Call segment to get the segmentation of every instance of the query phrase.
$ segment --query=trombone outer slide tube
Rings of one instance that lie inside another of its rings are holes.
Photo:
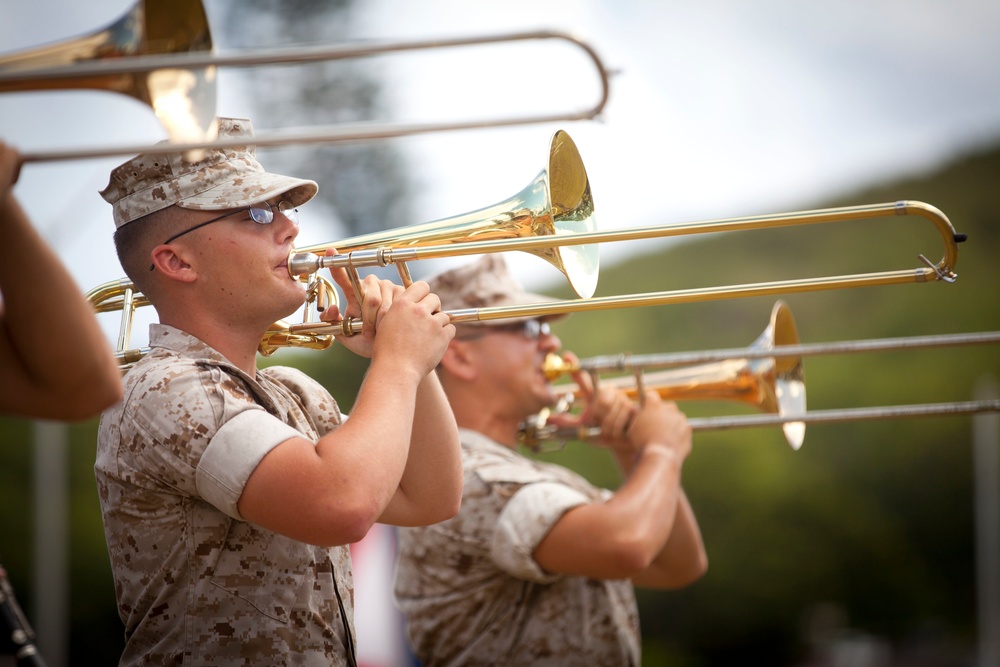
[[[786,415],[766,414],[723,417],[695,418],[689,419],[689,423],[694,430],[717,430],[733,428],[777,425],[791,422],[814,423],[827,423],[898,418],[922,417],[971,414],[983,412],[1000,412],[1000,399],[993,400],[905,405],[864,408],[853,408],[810,411],[802,415]]]
[[[962,334],[949,334],[888,338],[838,342],[791,345],[779,345],[769,349],[757,350],[746,348],[735,348],[707,351],[641,355],[620,354],[594,357],[580,361],[579,368],[584,371],[615,371],[624,372],[636,369],[651,369],[745,358],[774,358],[831,354],[856,353],[941,347],[959,345],[978,345],[1000,343],[1000,331]]]
[[[382,248],[356,251],[329,257],[309,256],[337,246],[333,244],[313,246],[291,254],[289,261],[289,272],[296,275],[312,272],[321,267],[362,267],[384,266],[388,263],[413,261],[496,252],[537,250],[560,246],[673,237],[713,232],[752,230],[900,215],[916,215],[931,221],[937,229],[944,245],[944,256],[937,265],[891,271],[667,291],[479,309],[474,321],[541,316],[589,311],[709,301],[743,297],[762,296],[883,285],[955,280],[954,266],[957,262],[959,243],[965,240],[964,235],[956,233],[948,218],[936,207],[922,202],[905,200],[896,202],[714,220],[649,227],[639,227],[565,235],[552,235],[425,246],[417,248]]]
[[[988,412],[1000,412],[1000,398],[991,400],[856,408],[835,409],[812,411],[799,415],[762,414],[696,418],[689,418],[688,423],[694,431],[735,429],[739,428],[772,426],[790,423],[829,423],[901,418],[944,416],[957,416]],[[553,429],[546,432],[543,426],[537,441],[586,440],[599,437],[600,427]]]
[[[259,148],[379,140],[440,132],[596,119],[601,115],[610,97],[610,73],[595,49],[585,41],[568,33],[551,29],[493,35],[394,42],[376,42],[270,50],[244,54],[187,53],[165,54],[83,62],[58,67],[0,71],[0,84],[10,82],[148,72],[163,69],[191,69],[207,67],[246,67],[281,64],[296,64],[372,56],[396,52],[537,40],[561,40],[581,49],[594,66],[598,77],[600,89],[597,101],[589,108],[541,115],[471,119],[464,121],[433,123],[398,123],[358,122],[316,127],[311,129],[258,132],[253,143]],[[124,145],[51,151],[22,151],[22,160],[26,163],[89,159],[122,155],[180,153],[212,148],[223,149],[244,145],[244,140],[216,140],[183,143],[167,142],[154,145]]]

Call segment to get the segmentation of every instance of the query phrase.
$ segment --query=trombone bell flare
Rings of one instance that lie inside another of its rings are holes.
[[[773,376],[773,389],[777,403],[777,415],[788,419],[806,414],[806,398],[803,363],[801,356],[777,356],[769,358],[771,366],[769,371]],[[772,350],[777,346],[795,345],[800,341],[796,325],[790,309],[784,301],[779,300],[773,307],[770,323],[752,347],[760,349]],[[787,421],[782,424],[782,430],[789,445],[796,451],[800,449],[804,440],[805,422],[799,421]]]
[[[567,238],[596,231],[595,209],[588,177],[577,147],[567,132],[560,130],[551,137],[547,166],[522,190],[506,200],[476,211],[417,225],[356,237],[332,244],[310,246],[291,252],[287,269],[292,277],[308,276],[321,268],[345,268],[350,271],[363,266],[384,266],[422,259],[479,254],[490,251],[492,245],[499,241],[515,239],[557,237]],[[599,244],[559,244],[556,238],[555,242],[524,250],[545,260],[562,272],[578,296],[585,299],[594,295],[599,273]],[[321,256],[330,248],[336,248],[341,255]]]
[[[117,21],[93,33],[10,55],[0,56],[0,93],[70,89],[99,89],[127,95],[151,107],[171,140],[176,143],[213,141],[216,137],[216,68],[212,66],[173,67],[134,72],[98,72],[81,76],[76,70],[81,64],[98,61],[112,65],[125,59],[166,54],[213,52],[212,40],[206,14],[200,0],[141,0]]]

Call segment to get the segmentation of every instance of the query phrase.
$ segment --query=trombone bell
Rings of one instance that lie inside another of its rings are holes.
[[[172,140],[179,143],[212,140],[216,137],[215,101],[216,97],[215,66],[195,68],[168,68],[136,73],[96,74],[85,76],[74,75],[71,71],[73,64],[85,61],[114,61],[135,56],[212,51],[212,42],[208,22],[201,0],[141,0],[118,20],[94,33],[22,52],[0,57],[0,75],[23,75],[0,81],[0,92],[17,92],[68,89],[99,89],[128,95],[150,106]]]
[[[757,361],[763,361],[769,377],[773,377],[772,384],[776,406],[768,412],[775,412],[782,417],[794,417],[806,414],[806,399],[803,362],[800,354],[790,356],[777,356]],[[770,324],[751,348],[771,350],[777,346],[795,345],[799,343],[799,337],[794,319],[788,306],[782,301],[778,301],[773,308]],[[797,451],[804,441],[805,422],[799,421],[785,421],[782,425],[783,432],[790,446]]]
[[[402,265],[405,261],[493,252],[496,241],[529,237],[570,236],[595,231],[596,223],[593,199],[586,171],[578,150],[568,133],[560,129],[551,138],[547,166],[522,190],[506,200],[476,211],[427,223],[356,237],[339,242],[307,247],[294,251],[288,261],[288,272],[294,277],[312,274],[321,268],[383,266],[392,263]],[[563,273],[574,290],[582,298],[589,298],[595,293],[599,270],[599,244],[557,245],[524,250],[547,261]],[[321,256],[328,248],[336,248],[340,255],[327,257]],[[371,250],[367,264],[364,256],[364,250]],[[439,252],[430,251],[431,246],[443,249]]]
[[[785,419],[797,417],[806,414],[806,397],[803,362],[800,355],[735,359],[699,365],[645,376],[642,381],[648,386],[654,386],[662,397],[677,400],[723,399],[744,402],[765,413],[775,414]],[[799,338],[795,322],[790,309],[785,302],[778,300],[773,307],[769,324],[756,340],[748,347],[748,351],[767,351],[779,346],[799,345]],[[799,450],[804,440],[805,423],[800,421],[784,421],[781,426],[787,442],[795,450]]]
[[[635,376],[622,376],[600,381],[621,388],[632,397],[638,397],[640,386],[654,390],[665,400],[730,400],[749,404],[762,412],[778,415],[783,419],[782,428],[788,444],[797,451],[804,441],[805,422],[789,420],[806,414],[806,396],[802,355],[761,356],[756,353],[772,351],[776,346],[792,346],[800,344],[798,333],[790,308],[780,299],[773,307],[768,326],[744,352],[748,356],[643,374],[643,368],[656,364],[633,363],[627,356],[620,358],[614,370],[632,370]],[[571,367],[556,355],[548,355],[542,370],[551,379],[572,371],[582,370],[594,373],[607,365],[599,358],[581,361],[577,367]],[[529,423],[528,429],[537,429],[538,433],[530,433],[525,438],[526,442],[545,434],[545,425],[536,426]],[[555,388],[558,393],[569,395],[575,392],[576,385]]]

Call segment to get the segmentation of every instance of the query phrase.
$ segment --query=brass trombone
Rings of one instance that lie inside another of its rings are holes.
[[[798,344],[797,335],[780,325],[783,306],[780,301],[774,308],[771,324],[750,347],[663,354],[597,356],[569,366],[561,357],[552,355],[546,359],[544,370],[551,380],[578,369],[597,377],[602,372],[632,372],[632,376],[622,376],[600,381],[625,388],[631,396],[641,395],[643,388],[656,390],[662,397],[672,400],[735,400],[757,407],[762,414],[690,418],[689,425],[696,431],[781,425],[789,445],[798,450],[803,442],[806,424],[1000,412],[1000,399],[806,411],[803,358],[807,356],[995,344],[1000,343],[1000,332],[985,332],[888,338],[813,344]],[[552,411],[570,409],[576,388],[573,383],[555,387],[560,401],[555,408],[540,413],[525,421],[519,433],[519,442],[538,452],[546,442],[587,441],[600,437],[598,428],[561,428],[546,423]],[[646,372],[651,369],[681,367],[671,371]]]
[[[543,370],[550,380],[577,370],[587,371],[597,381],[624,388],[629,395],[641,399],[644,389],[653,389],[664,399],[681,401],[688,400],[732,400],[750,405],[765,413],[776,414],[782,418],[782,429],[789,445],[796,450],[800,448],[804,438],[805,425],[795,419],[806,413],[806,397],[804,371],[801,355],[787,354],[776,356],[772,354],[775,349],[799,344],[799,336],[790,308],[780,299],[773,306],[769,324],[745,352],[754,354],[738,354],[709,363],[644,374],[649,365],[624,360],[614,370],[633,371],[633,375],[600,380],[599,372],[608,368],[589,359],[571,366],[560,356],[551,353],[545,360]],[[520,443],[537,451],[542,442],[551,440],[564,441],[568,439],[588,440],[599,435],[599,429],[585,427],[581,429],[564,429],[549,424],[548,419],[552,412],[563,412],[572,409],[578,388],[574,383],[554,387],[559,399],[554,410],[547,409],[525,421],[518,435]]]
[[[542,256],[559,269],[582,298],[529,305],[454,310],[448,313],[455,324],[511,318],[540,317],[567,313],[869,286],[955,280],[959,243],[965,240],[940,210],[924,202],[906,201],[606,231],[596,231],[594,202],[584,166],[574,143],[567,133],[559,130],[551,139],[547,166],[518,195],[481,210],[416,226],[386,231],[293,251],[288,258],[289,273],[309,284],[302,323],[276,322],[261,340],[260,351],[266,355],[281,347],[329,348],[336,336],[358,334],[362,323],[347,317],[339,323],[318,322],[316,312],[337,296],[330,282],[315,275],[322,268],[346,268],[357,289],[359,269],[395,265],[404,283],[409,282],[408,261],[520,250]],[[930,221],[938,231],[945,251],[938,264],[919,254],[923,266],[912,269],[592,298],[598,277],[598,243],[672,237],[726,231],[743,231],[864,219],[888,216],[916,216]],[[87,295],[99,312],[123,311],[117,354],[123,360],[141,358],[143,350],[128,350],[133,310],[149,303],[126,279],[100,284]],[[317,255],[335,247],[341,254],[330,256]]]
[[[601,114],[610,96],[610,73],[592,45],[572,35],[552,29],[479,36],[407,41],[366,42],[226,54],[212,53],[212,38],[201,0],[140,0],[121,19],[95,33],[34,50],[0,57],[0,92],[88,88],[123,93],[151,106],[165,127],[172,142],[152,146],[132,145],[43,152],[23,151],[24,162],[42,162],[124,155],[185,152],[239,145],[236,140],[215,140],[215,68],[307,63],[350,59],[403,52],[534,41],[560,41],[581,49],[595,68],[600,87],[597,101],[587,108],[548,114],[501,117],[437,123],[381,124],[368,122],[272,132],[257,132],[254,143],[259,147],[318,144],[379,139],[437,132],[594,119]]]
[[[853,206],[648,227],[640,227],[609,231],[583,231],[570,235],[536,234],[527,229],[506,239],[467,240],[462,229],[452,229],[454,243],[431,245],[410,244],[406,246],[383,245],[378,234],[367,236],[365,249],[332,256],[318,256],[316,252],[341,247],[336,244],[315,246],[290,255],[288,265],[290,274],[304,278],[323,268],[345,268],[352,272],[360,268],[396,265],[405,283],[408,276],[405,262],[494,252],[551,250],[568,246],[661,238],[727,231],[742,231],[893,216],[919,216],[931,221],[939,231],[944,247],[944,255],[937,265],[922,254],[918,256],[924,266],[913,269],[645,293],[621,296],[591,297],[579,293],[582,299],[526,305],[457,310],[448,312],[455,324],[511,318],[537,317],[578,312],[705,301],[869,286],[940,281],[953,282],[958,278],[953,269],[958,255],[958,244],[966,240],[966,235],[956,233],[947,217],[934,206],[918,201],[899,201],[893,203]],[[340,324],[306,324],[289,327],[292,334],[351,335],[360,331],[360,323],[346,319]],[[561,267],[573,286],[596,282],[596,275],[590,278],[580,274],[587,265]],[[533,214],[526,219],[533,221],[546,216]],[[343,247],[352,247],[353,241],[348,239]]]
[[[526,236],[553,239],[570,238],[575,234],[591,232],[595,229],[594,206],[588,178],[576,145],[566,132],[558,131],[551,139],[546,167],[521,191],[504,201],[474,212],[406,228],[347,239],[334,246],[312,246],[290,254],[289,274],[308,283],[304,319],[301,325],[278,321],[263,336],[259,348],[262,354],[269,355],[281,347],[328,348],[336,335],[351,335],[360,332],[361,321],[346,319],[338,326],[317,321],[317,316],[337,294],[329,280],[316,275],[317,268],[308,270],[312,264],[323,265],[334,259],[313,254],[334,247],[347,252],[341,256],[360,299],[359,268],[395,264],[404,283],[411,282],[405,262],[391,256],[390,251],[444,243],[457,249],[456,254],[467,254],[472,238],[486,244]],[[123,368],[127,368],[146,353],[145,349],[129,349],[133,316],[137,308],[149,305],[149,301],[126,278],[99,285],[86,295],[98,312],[122,311],[116,353]],[[560,269],[580,297],[590,297],[596,288],[599,261],[597,245],[575,244],[566,247],[554,242],[527,249]]]

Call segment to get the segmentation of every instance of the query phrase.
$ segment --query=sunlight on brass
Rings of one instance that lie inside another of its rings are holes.
[[[930,221],[936,228],[944,247],[944,255],[937,264],[929,263],[922,254],[918,257],[922,265],[914,269],[809,278],[791,280],[590,298],[532,304],[448,311],[454,324],[502,319],[539,317],[580,312],[682,303],[883,285],[942,281],[950,283],[957,279],[954,269],[958,256],[958,244],[965,240],[964,235],[956,233],[947,217],[936,207],[916,200],[845,207],[627,229],[474,241],[412,247],[385,246],[323,258],[293,252],[289,261],[289,272],[303,275],[320,267],[357,269],[414,261],[493,252],[546,250],[556,247],[605,242],[630,241],[732,231],[743,231],[837,222],[889,216],[914,216]],[[327,325],[331,333],[341,325]],[[337,247],[331,243],[320,247]]]
[[[404,285],[410,280],[406,262],[517,250],[543,257],[559,269],[582,298],[533,304],[447,311],[455,324],[518,318],[542,317],[581,312],[893,284],[954,281],[959,243],[965,240],[940,210],[924,202],[906,201],[603,231],[596,231],[594,204],[587,175],[577,148],[566,132],[558,131],[550,142],[547,165],[529,185],[513,197],[479,211],[437,221],[295,250],[289,256],[289,273],[312,285],[319,268],[344,268],[356,283],[359,268],[396,265]],[[920,254],[921,266],[913,269],[599,297],[592,297],[598,278],[598,243],[832,223],[889,216],[913,216],[933,223],[945,248],[942,259],[935,265]],[[259,349],[267,355],[279,347],[317,347],[320,340],[329,346],[335,337],[358,334],[361,322],[347,318],[339,322],[317,321],[315,291],[309,290],[302,323],[276,323]],[[96,287],[89,297],[101,312],[125,305],[122,293],[129,281],[124,279]],[[127,310],[149,303],[138,291],[130,297]],[[130,311],[123,319],[122,338],[127,342],[126,320],[131,321]],[[336,248],[340,254],[327,257],[316,254]],[[119,342],[118,352],[124,355],[128,344]]]
[[[557,131],[551,139],[547,164],[529,184],[514,196],[486,208],[461,215],[421,224],[298,249],[290,255],[288,265],[291,276],[310,275],[322,268],[346,268],[350,270],[365,266],[405,265],[405,261],[425,258],[423,248],[433,246],[447,248],[441,255],[481,254],[481,244],[490,244],[507,239],[565,237],[594,232],[596,227],[593,197],[585,168],[576,145],[566,131]],[[574,291],[582,298],[590,298],[596,289],[599,270],[599,250],[597,244],[575,245],[554,245],[542,244],[526,251],[546,260],[564,274]],[[319,255],[335,247],[340,255],[327,257]]]
[[[86,159],[122,155],[175,153],[243,145],[242,141],[215,139],[214,128],[216,99],[215,82],[217,68],[304,64],[400,53],[538,41],[556,41],[580,49],[593,67],[599,87],[598,99],[589,107],[542,114],[509,114],[444,122],[412,123],[384,123],[368,121],[303,128],[256,132],[254,142],[257,148],[375,140],[440,132],[597,119],[610,97],[610,73],[593,47],[575,36],[554,30],[538,30],[489,35],[401,41],[373,41],[224,54],[214,54],[204,10],[199,0],[142,0],[118,22],[90,36],[21,54],[0,56],[0,93],[61,89],[90,88],[126,93],[152,106],[169,130],[170,142],[153,145],[127,145],[46,151],[21,151],[25,163]],[[212,132],[195,136],[188,131],[195,126]]]
[[[806,396],[803,363],[799,356],[765,356],[777,346],[797,345],[800,341],[790,308],[780,299],[773,307],[768,326],[746,350],[758,355],[731,358],[704,364],[645,374],[645,367],[631,362],[627,356],[616,370],[642,373],[642,383],[646,390],[655,390],[663,399],[677,401],[700,400],[729,400],[745,403],[763,412],[776,414],[783,418],[782,428],[788,444],[795,450],[801,448],[806,425],[793,419],[806,412]],[[588,439],[599,436],[599,431],[553,428],[546,423],[547,414],[527,420],[519,435],[520,443],[535,449],[545,440]],[[598,369],[586,359],[572,368],[560,357],[553,354],[546,358],[543,370],[550,379],[578,370],[589,371],[597,382],[623,388],[632,398],[637,396],[637,375],[600,379]],[[555,386],[557,396],[570,398],[561,404],[567,409],[571,408],[578,388],[574,383]]]
[[[913,215],[931,221],[939,231],[944,247],[944,257],[936,264],[913,269],[757,283],[555,301],[538,304],[447,311],[454,323],[548,316],[584,312],[760,296],[896,284],[937,282],[947,275],[949,283],[957,278],[954,269],[962,236],[956,233],[947,218],[935,207],[919,202],[903,202],[816,210],[767,216],[758,216],[602,232],[590,232],[407,248],[383,247],[371,250],[357,251],[322,259],[328,265],[356,268],[441,257],[519,250],[526,251],[570,245],[767,228],[832,222],[890,215]],[[310,337],[351,335],[360,331],[360,323],[346,320],[340,323],[308,322],[288,325],[290,331]],[[103,305],[99,303],[108,286],[118,291],[122,280],[99,286],[92,291],[92,302],[102,310],[114,310],[115,303]]]
[[[88,71],[82,68],[95,61],[109,65],[145,56],[212,51],[212,40],[204,8],[199,0],[141,0],[116,22],[91,34],[17,53],[0,56],[0,92],[49,91],[67,89],[96,89],[124,94],[150,106],[174,143],[204,142],[216,139],[216,68],[210,64],[162,67],[141,71],[115,71],[110,67]],[[36,157],[26,151],[25,162],[36,161]]]
[[[590,358],[572,366],[559,359],[547,359],[545,369],[551,379],[579,369],[588,372],[642,370],[674,367],[700,363],[710,367],[710,362],[720,363],[731,359],[771,358],[797,364],[806,356],[896,351],[995,344],[1000,343],[1000,332],[986,332],[900,337],[808,344],[786,344],[776,339],[776,345],[689,352],[641,355],[624,354]],[[792,424],[800,424],[804,437],[804,425],[814,423],[832,423],[902,418],[967,415],[985,412],[1000,412],[1000,400],[986,400],[819,410],[805,411],[804,400],[801,411],[784,416],[780,411],[764,410],[765,414],[692,418],[688,420],[693,430],[719,430]],[[588,440],[600,436],[594,429],[557,432],[551,428],[545,434],[543,423],[552,411],[544,411],[526,423],[521,435],[523,444],[539,450],[545,442],[558,442],[557,449],[569,440]],[[655,385],[657,373],[646,373],[646,383]],[[567,408],[570,391],[559,399]],[[630,378],[612,379],[628,386]],[[675,394],[672,400],[685,400]]]

